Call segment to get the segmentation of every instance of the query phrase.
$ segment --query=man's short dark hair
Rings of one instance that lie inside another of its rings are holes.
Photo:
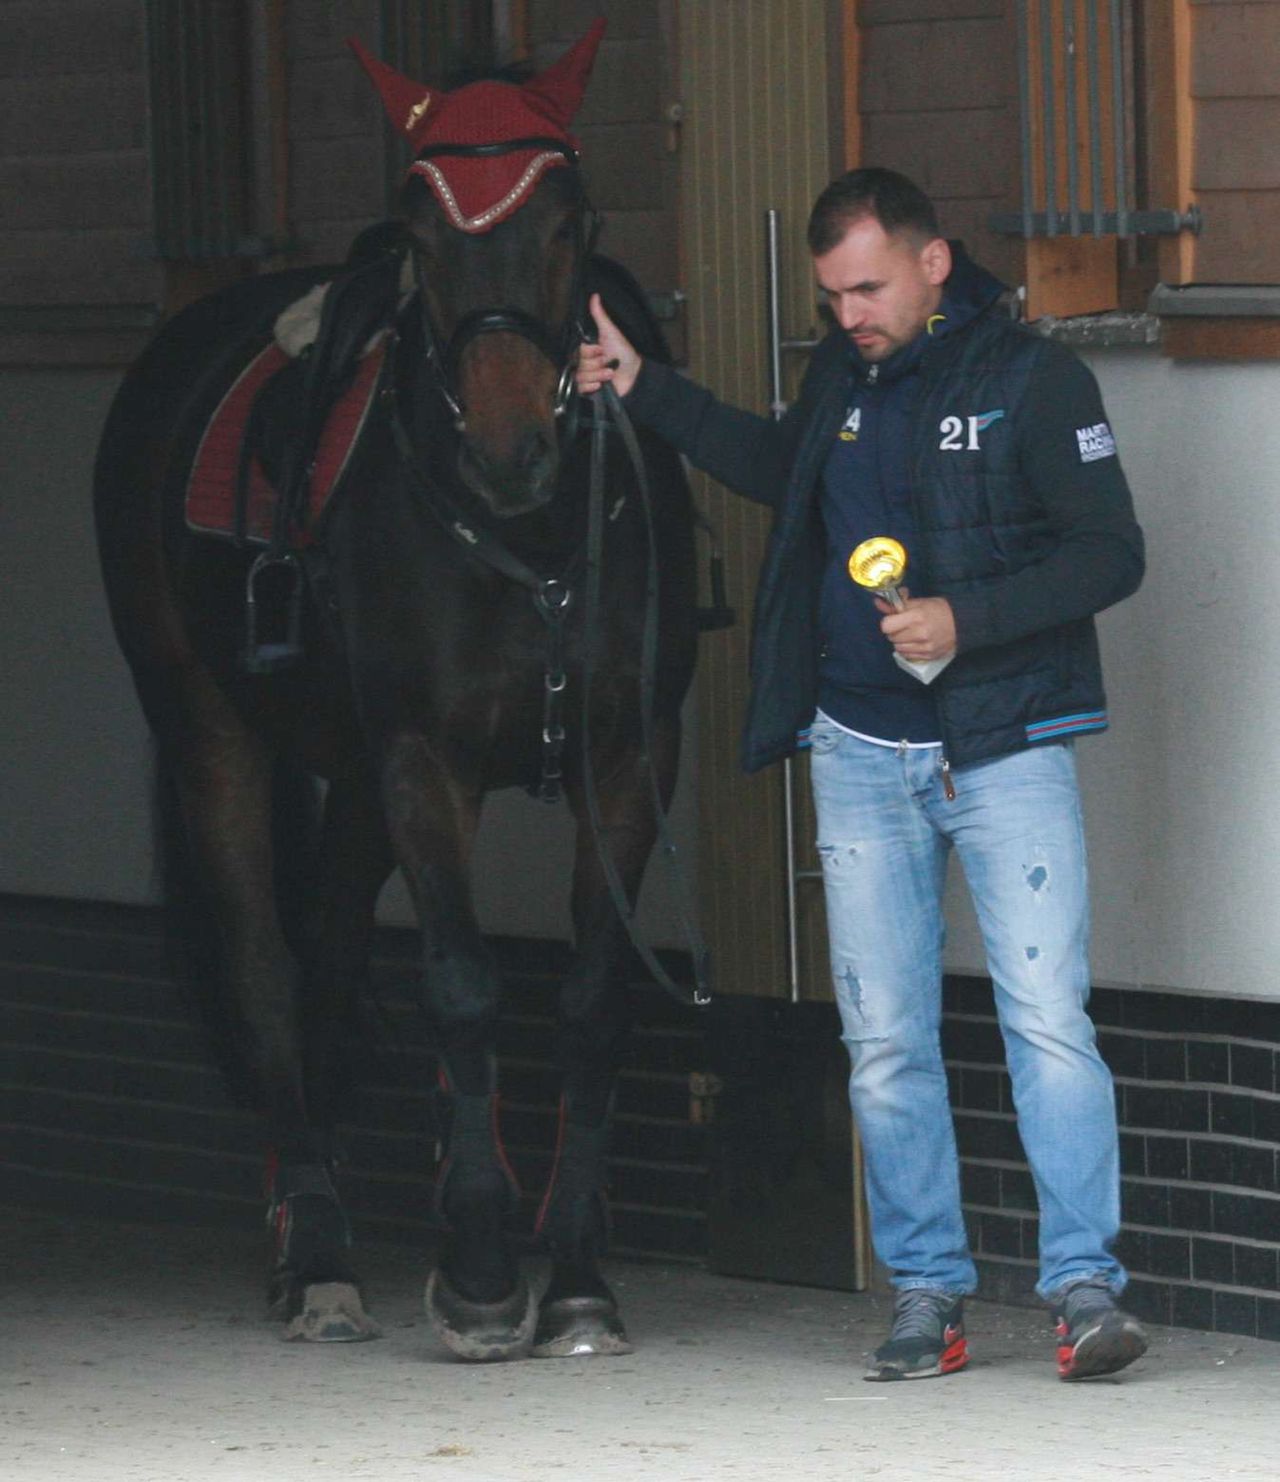
[[[927,195],[907,177],[895,171],[876,166],[850,170],[830,183],[815,201],[808,223],[807,238],[811,255],[821,256],[837,247],[851,226],[862,219],[875,219],[888,235],[910,235],[924,242],[941,236],[934,206]]]

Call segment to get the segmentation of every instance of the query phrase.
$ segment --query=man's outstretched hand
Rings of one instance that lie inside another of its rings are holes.
[[[640,355],[604,311],[599,294],[592,294],[588,304],[598,330],[598,343],[585,343],[580,346],[575,377],[576,388],[582,396],[592,394],[606,383],[612,383],[619,396],[626,396],[633,387],[642,363]]]

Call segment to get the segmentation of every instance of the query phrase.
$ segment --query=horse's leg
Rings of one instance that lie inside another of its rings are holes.
[[[313,1142],[321,1157],[301,1164],[278,1163],[272,1174],[276,1261],[271,1290],[271,1311],[287,1320],[286,1337],[320,1341],[350,1341],[379,1336],[354,1283],[338,1279],[333,1258],[335,1242],[350,1243],[333,1180],[335,1124],[346,1103],[349,1086],[349,1054],[357,989],[366,982],[378,895],[393,865],[377,789],[364,774],[334,779],[326,796],[319,871],[311,899],[305,902],[299,950],[304,966],[300,1020],[304,1097]]]
[[[551,1277],[542,1298],[534,1354],[545,1357],[631,1352],[615,1299],[598,1268],[607,1243],[607,1158],[616,1076],[630,1017],[627,975],[631,957],[627,937],[601,868],[580,785],[569,794],[578,822],[573,908],[577,952],[562,992],[558,1041],[563,1084],[556,1158],[537,1226],[551,1254]],[[643,758],[633,752],[619,769],[598,782],[603,844],[610,852],[629,903],[634,904],[656,833],[651,786]],[[672,793],[679,751],[679,721],[675,719],[656,723],[652,756],[664,809]]]
[[[449,777],[424,740],[405,736],[388,749],[385,776],[388,816],[398,859],[410,885],[423,929],[425,1007],[439,1066],[440,1163],[436,1183],[436,1211],[445,1227],[436,1266],[426,1285],[425,1305],[440,1338],[455,1354],[473,1361],[525,1357],[532,1340],[537,1308],[521,1269],[508,1228],[520,1195],[502,1147],[498,1124],[495,1047],[500,988],[496,966],[481,939],[469,888],[468,870],[482,795]]]
[[[315,1324],[308,1337],[343,1340],[371,1335],[360,1309],[356,1280],[347,1261],[347,1223],[332,1182],[328,1146],[312,1124],[305,1088],[299,1022],[300,968],[284,937],[275,890],[276,843],[273,810],[274,759],[262,740],[244,723],[207,671],[193,660],[167,672],[140,671],[138,691],[161,746],[162,762],[172,778],[189,856],[192,891],[217,928],[210,961],[195,964],[216,995],[210,1009],[224,1026],[233,1077],[244,1085],[263,1122],[274,1168],[270,1194],[276,1243],[276,1271],[271,1294],[278,1315],[293,1315],[278,1303],[281,1267],[297,1270],[297,1288],[328,1287],[343,1315],[330,1324]]]

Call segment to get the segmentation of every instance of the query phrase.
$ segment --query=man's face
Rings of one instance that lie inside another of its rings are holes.
[[[921,333],[941,300],[942,286],[951,269],[951,254],[944,239],[923,240],[910,233],[888,235],[876,219],[867,217],[853,223],[837,246],[813,260],[817,279],[834,317],[866,362],[880,362]]]

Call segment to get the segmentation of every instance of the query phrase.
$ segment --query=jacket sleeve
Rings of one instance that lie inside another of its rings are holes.
[[[1134,593],[1142,579],[1145,561],[1143,535],[1134,515],[1133,502],[1093,373],[1073,352],[1047,340],[1031,372],[1026,399],[1017,422],[1019,472],[1057,540],[1047,557],[1016,572],[951,597],[959,652],[1012,641],[1032,633],[1090,616]]]
[[[659,434],[697,467],[741,495],[772,507],[782,502],[805,417],[803,394],[779,422],[721,403],[711,392],[663,364],[646,360],[624,404],[630,415]]]

